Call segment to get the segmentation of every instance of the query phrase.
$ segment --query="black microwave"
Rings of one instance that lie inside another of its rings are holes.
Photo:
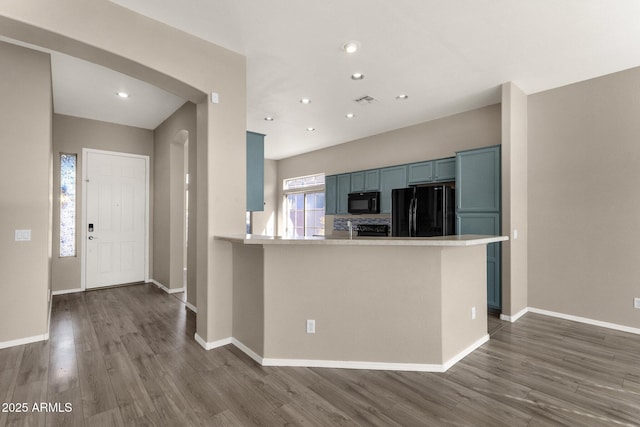
[[[378,214],[380,211],[380,192],[363,192],[359,193],[352,193],[348,194],[348,212],[351,214]]]

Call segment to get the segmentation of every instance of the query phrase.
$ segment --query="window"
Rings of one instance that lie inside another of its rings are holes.
[[[325,204],[324,181],[324,174],[288,179],[284,181],[286,224],[286,233],[287,237],[297,237],[319,235],[324,235]]]
[[[60,250],[59,257],[72,257],[76,256],[76,162],[77,158],[75,154],[60,154]]]

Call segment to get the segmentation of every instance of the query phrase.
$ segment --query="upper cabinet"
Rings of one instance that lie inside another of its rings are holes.
[[[391,203],[391,193],[393,189],[400,188],[405,188],[407,185],[407,173],[408,167],[405,165],[401,166],[398,166],[380,169],[380,213],[391,213],[392,208]]]
[[[351,174],[342,174],[337,176],[337,205],[336,214],[348,214],[348,195],[351,191]]]
[[[265,135],[248,131],[246,133],[246,211],[264,211],[264,139]]]
[[[433,179],[433,169],[434,161],[427,161],[408,165],[408,183],[409,185],[427,182],[431,182]]]
[[[456,157],[440,159],[434,161],[435,167],[434,181],[436,182],[455,181],[456,177]]]
[[[325,176],[325,214],[329,214],[334,215],[337,213],[337,178],[336,174],[331,176]]]
[[[456,200],[457,198],[457,212],[498,212],[500,208],[500,146],[465,151],[457,153]]]
[[[377,169],[373,170],[369,170],[351,173],[351,192],[356,192],[379,191],[380,187],[380,171]]]
[[[408,166],[408,184],[413,185],[427,183],[454,181],[456,178],[456,157],[448,158],[410,164]]]

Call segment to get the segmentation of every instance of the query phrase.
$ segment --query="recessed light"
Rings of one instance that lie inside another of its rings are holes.
[[[359,48],[359,43],[356,41],[349,41],[343,45],[343,50],[347,53],[351,54],[356,52]]]
[[[129,94],[125,92],[117,92],[116,95],[122,98],[128,98],[129,96]]]
[[[364,77],[365,76],[361,73],[355,73],[351,75],[351,79],[356,80],[362,80]]]
[[[312,101],[308,98],[301,98],[299,102],[303,104],[310,104],[311,102]]]
[[[349,113],[344,116],[349,119],[356,117],[355,116],[355,114],[351,113]]]
[[[408,99],[408,95],[404,94],[399,94],[401,95],[396,96],[396,100],[404,100]]]
[[[263,119],[266,121],[274,121],[274,118],[270,116],[268,116]]]
[[[314,127],[313,127],[307,127],[306,130],[311,132],[316,130],[315,129]]]

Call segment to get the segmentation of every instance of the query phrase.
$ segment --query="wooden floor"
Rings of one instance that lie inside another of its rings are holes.
[[[515,324],[503,324],[486,344],[443,374],[299,368],[262,368],[232,346],[206,351],[194,342],[195,317],[179,300],[148,284],[54,297],[50,341],[0,350],[0,402],[28,403],[28,413],[0,412],[0,425],[94,426],[131,425],[181,426],[250,425],[275,425],[486,426],[617,426],[640,425],[640,336],[632,335],[527,313]],[[32,412],[32,404],[41,402],[60,403],[62,411],[46,413]],[[72,405],[71,412],[63,412],[66,402]]]

